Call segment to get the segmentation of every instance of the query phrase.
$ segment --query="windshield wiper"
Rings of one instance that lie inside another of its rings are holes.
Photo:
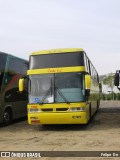
[[[70,103],[63,94],[58,87],[55,87],[57,90],[59,94],[67,104],[71,104]]]
[[[51,84],[50,88],[46,91],[43,97],[40,102],[40,106],[41,105],[45,102],[44,101],[49,93],[50,91],[52,95],[52,78],[51,80]]]
[[[45,93],[41,101],[40,102],[41,106],[44,102],[44,101],[49,93],[50,91],[51,93],[51,88],[53,87],[50,87]]]

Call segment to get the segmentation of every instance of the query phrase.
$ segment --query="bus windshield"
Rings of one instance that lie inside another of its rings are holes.
[[[66,103],[75,102],[80,102],[85,100],[85,93],[84,74],[82,73],[59,73],[55,74],[50,74],[36,75],[32,75],[30,76],[29,85],[29,102],[30,104],[35,103],[43,104],[44,103],[62,103],[62,102]]]

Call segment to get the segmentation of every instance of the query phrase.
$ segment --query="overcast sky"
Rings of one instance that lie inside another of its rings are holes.
[[[94,65],[100,75],[113,72],[114,73],[116,69],[120,69],[120,0],[0,0],[0,51],[12,54],[20,57],[25,59],[29,59],[29,54],[34,51],[59,48],[83,48]]]

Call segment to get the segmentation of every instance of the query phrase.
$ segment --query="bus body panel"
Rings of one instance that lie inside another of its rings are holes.
[[[28,105],[28,123],[31,124],[84,124],[88,123],[89,119],[90,119],[89,114],[89,104],[87,104],[84,102],[80,103],[72,103],[68,104],[64,103],[52,104],[44,104],[43,106],[39,105],[33,104]],[[71,109],[75,109],[77,108],[82,111],[71,111]],[[38,113],[36,112],[35,114],[35,111],[38,111]],[[85,108],[85,111],[82,110]],[[50,110],[52,111],[47,111]],[[64,111],[65,110],[67,111]]]
[[[63,73],[67,72],[65,73],[70,72],[80,72],[78,71],[85,72],[86,71],[84,66],[76,66],[74,67],[64,67],[54,68],[36,69],[29,70],[27,71],[27,75],[42,74],[49,74],[52,73],[50,74],[55,73]]]
[[[33,116],[34,115],[30,114],[28,116],[28,123],[31,124],[44,124],[42,125],[47,124],[86,124],[88,123],[87,116],[86,112],[76,112],[74,113],[39,113]]]

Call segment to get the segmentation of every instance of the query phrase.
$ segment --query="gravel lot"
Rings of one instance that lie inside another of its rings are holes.
[[[10,125],[6,127],[0,127],[0,151],[120,151],[120,102],[116,101],[102,101],[99,110],[88,125],[65,125],[55,126],[57,125],[47,127],[37,126],[28,125],[26,119],[21,119],[14,122]],[[120,157],[118,158],[79,158],[81,157],[75,158],[72,157],[70,158],[67,157],[63,159],[81,159],[85,160],[90,159],[90,160],[95,159],[99,160],[100,159],[120,159]],[[53,158],[47,157],[41,158],[46,160],[51,159],[55,159],[59,160],[64,158],[59,157]],[[12,159],[16,160],[19,158],[9,158],[12,160]],[[24,160],[27,159],[31,159],[33,158],[23,158]],[[3,159],[10,159],[8,158],[0,158]],[[38,159],[39,158],[35,158],[33,159]]]

